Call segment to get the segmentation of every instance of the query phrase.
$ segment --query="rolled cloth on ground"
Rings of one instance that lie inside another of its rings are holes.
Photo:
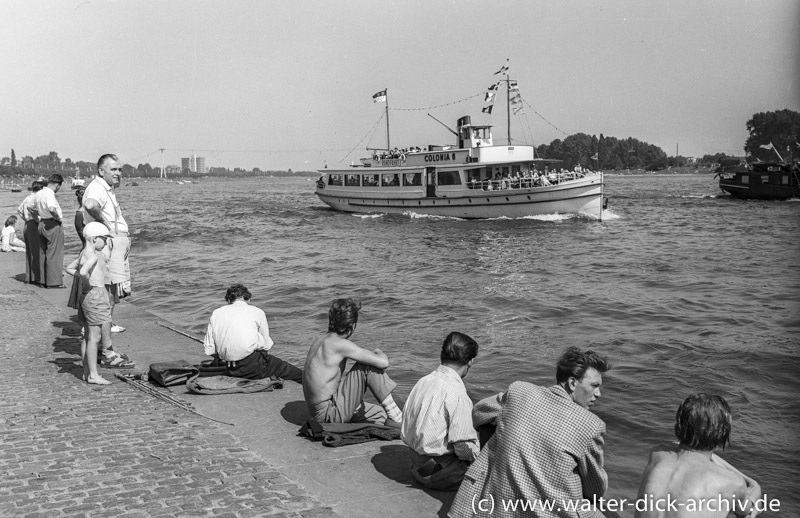
[[[336,447],[378,440],[400,440],[400,430],[371,422],[347,423],[319,423],[311,419],[300,428],[299,435],[307,437],[315,441],[322,441],[324,446]]]
[[[254,380],[234,377],[223,375],[215,376],[196,376],[190,379],[186,384],[188,390],[193,393],[205,395],[227,394],[234,393],[249,393],[265,391],[270,391],[283,388],[284,380],[267,378]]]

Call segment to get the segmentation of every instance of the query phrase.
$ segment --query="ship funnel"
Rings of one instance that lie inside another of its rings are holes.
[[[457,124],[457,128],[458,126],[459,130],[464,126],[471,125],[471,117],[468,115],[462,117],[458,119]]]

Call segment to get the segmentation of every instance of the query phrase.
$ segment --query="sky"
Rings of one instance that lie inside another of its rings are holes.
[[[125,164],[178,165],[182,156],[205,156],[207,166],[307,171],[347,164],[386,144],[385,104],[372,102],[372,94],[387,88],[392,148],[454,143],[455,137],[433,117],[453,129],[458,118],[470,114],[473,123],[493,124],[495,143],[507,142],[505,97],[498,96],[492,115],[482,113],[486,89],[504,75],[494,75],[506,62],[525,102],[525,114],[511,115],[512,142],[539,145],[577,133],[636,139],[661,147],[668,155],[699,156],[721,152],[740,156],[748,135],[746,123],[755,113],[787,109],[800,111],[800,0],[616,0],[349,0],[345,1],[185,0],[1,0],[0,5],[0,156],[40,156],[56,150],[60,158],[94,162],[102,153],[116,153]]]

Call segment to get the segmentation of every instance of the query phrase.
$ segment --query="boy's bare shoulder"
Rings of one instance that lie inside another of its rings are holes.
[[[738,494],[742,495],[747,486],[744,477],[738,473],[726,467],[718,465],[712,462],[706,469],[706,473],[715,485],[721,494]]]
[[[666,459],[672,457],[677,457],[678,447],[677,443],[666,442],[657,445],[653,447],[650,451],[650,460],[653,461]]]
[[[353,342],[334,333],[329,333],[321,338],[321,346],[332,351],[345,351],[357,347]]]

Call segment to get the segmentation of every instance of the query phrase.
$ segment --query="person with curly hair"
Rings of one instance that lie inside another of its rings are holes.
[[[306,358],[303,386],[304,394],[310,417],[320,423],[373,422],[395,428],[401,428],[402,412],[394,401],[392,393],[397,384],[384,372],[389,366],[388,356],[379,349],[368,350],[357,345],[350,340],[357,326],[360,302],[351,298],[334,300],[330,308],[328,331],[311,345]],[[380,405],[365,403],[363,397],[367,390],[371,391]],[[344,370],[348,359],[356,362],[346,374]]]

